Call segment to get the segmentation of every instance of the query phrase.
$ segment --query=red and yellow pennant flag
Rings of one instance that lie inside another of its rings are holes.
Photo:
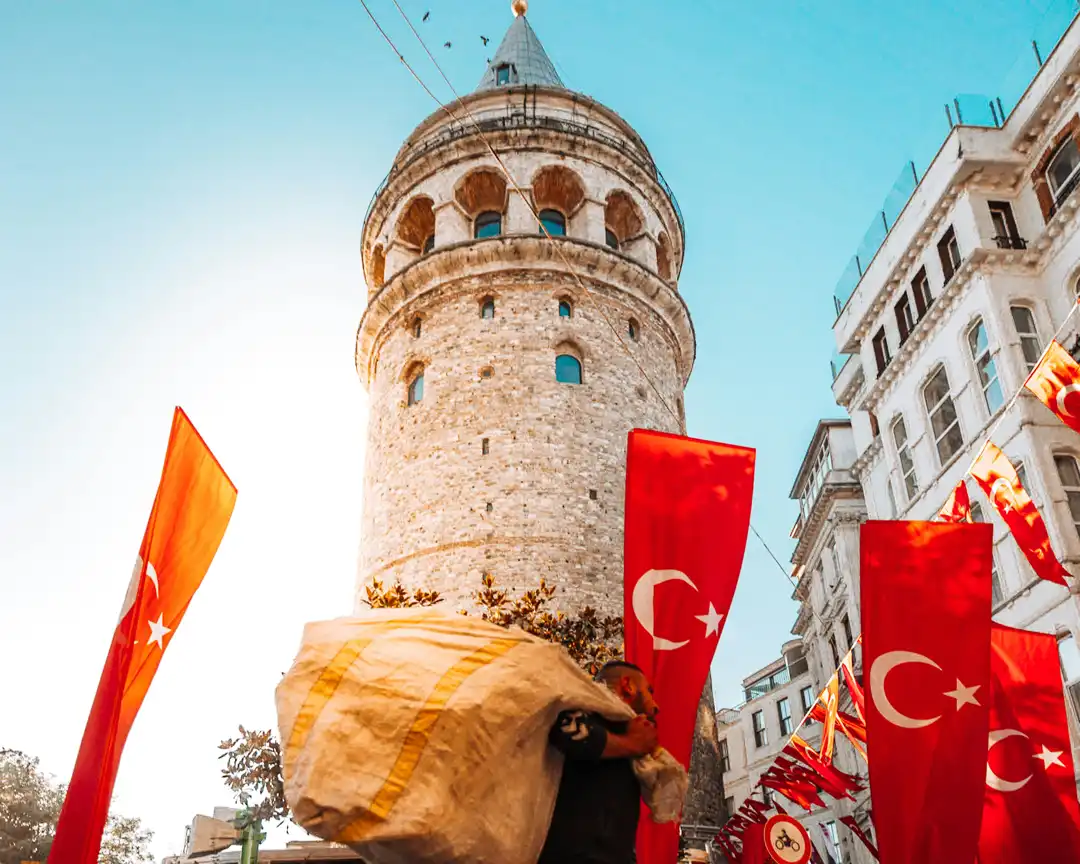
[[[1052,549],[1044,520],[1020,481],[1016,471],[1009,459],[996,445],[988,441],[973,466],[970,473],[1007,524],[1014,538],[1038,576],[1042,579],[1064,585],[1069,574],[1060,563]]]
[[[84,734],[51,849],[49,860],[58,864],[96,864],[122,749],[164,652],[211,563],[231,517],[237,491],[183,411],[175,410],[162,476]]]
[[[936,517],[936,521],[956,523],[973,521],[971,514],[969,493],[965,481],[961,480],[953,490]]]
[[[1060,343],[1055,340],[1050,345],[1036,367],[1029,376],[1024,386],[1054,413],[1064,423],[1075,431],[1080,432],[1080,366]]]

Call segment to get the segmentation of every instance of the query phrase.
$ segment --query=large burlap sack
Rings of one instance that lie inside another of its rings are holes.
[[[316,836],[348,844],[372,864],[535,864],[546,838],[561,772],[561,757],[546,741],[559,711],[577,707],[616,720],[628,719],[633,712],[604,687],[591,681],[560,647],[516,630],[508,630],[472,618],[430,609],[376,610],[360,617],[308,624],[298,657],[276,691],[287,801],[297,822]]]
[[[633,769],[642,791],[642,796],[650,810],[651,819],[659,824],[675,821],[680,817],[688,788],[688,775],[686,770],[665,748],[658,748],[653,754],[633,760]]]

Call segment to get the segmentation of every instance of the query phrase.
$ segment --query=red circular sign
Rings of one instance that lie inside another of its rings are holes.
[[[770,818],[764,826],[764,841],[771,859],[778,864],[808,864],[812,855],[812,844],[806,829],[796,820],[789,816],[780,814]]]

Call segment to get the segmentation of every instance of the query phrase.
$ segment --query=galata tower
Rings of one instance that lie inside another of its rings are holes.
[[[695,357],[695,336],[687,307],[677,288],[685,235],[677,203],[642,139],[614,110],[566,88],[528,20],[526,0],[515,0],[513,21],[474,92],[428,116],[405,141],[366,215],[361,246],[369,299],[358,330],[354,361],[370,397],[358,594],[372,578],[439,590],[448,603],[464,605],[486,571],[504,588],[534,587],[541,577],[557,587],[556,601],[567,611],[590,605],[605,613],[622,615],[622,554],[626,442],[631,428],[684,431],[683,394]],[[686,818],[714,824],[717,816],[687,811]]]

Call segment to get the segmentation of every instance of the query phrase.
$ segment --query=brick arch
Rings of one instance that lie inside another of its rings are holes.
[[[426,241],[435,234],[435,218],[432,199],[426,196],[417,196],[406,206],[398,220],[395,229],[395,238],[411,246],[422,249]]]
[[[562,212],[564,216],[569,217],[581,206],[585,198],[585,187],[580,177],[573,170],[561,165],[548,165],[540,168],[532,177],[532,190],[534,204],[537,210],[554,209]]]
[[[458,183],[455,189],[454,196],[457,203],[470,218],[474,218],[482,212],[491,211],[504,213],[506,208],[507,184],[505,177],[498,171],[488,168],[479,168],[465,175]]]
[[[371,258],[371,276],[372,288],[376,290],[382,288],[385,280],[385,271],[386,257],[384,249],[381,244],[377,244],[372,251]]]
[[[672,279],[671,256],[671,247],[669,239],[666,233],[661,232],[657,241],[657,273],[663,280],[668,281]]]
[[[640,208],[630,194],[620,189],[612,191],[607,197],[605,204],[605,226],[613,233],[620,243],[624,243],[642,233],[644,221]]]

